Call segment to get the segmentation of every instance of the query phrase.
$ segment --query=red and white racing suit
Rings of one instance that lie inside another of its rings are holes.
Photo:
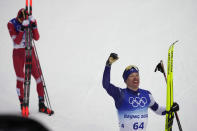
[[[25,62],[25,35],[24,31],[21,31],[21,23],[16,19],[18,18],[13,18],[15,19],[10,20],[7,25],[11,38],[12,38],[14,47],[13,52],[13,62],[14,68],[16,75],[17,80],[16,85],[17,94],[18,94],[20,101],[23,100],[24,96],[24,86],[23,88],[24,82],[25,72],[24,68]],[[39,71],[37,66],[36,62],[38,62],[38,61],[35,56],[34,48],[32,48],[32,66],[31,73],[32,75],[36,81],[37,85],[37,89],[38,97],[44,98],[44,92],[43,85],[41,79],[41,73],[37,72]],[[32,29],[33,38],[34,40],[38,40],[39,38],[39,33],[37,27],[36,25],[36,27]]]

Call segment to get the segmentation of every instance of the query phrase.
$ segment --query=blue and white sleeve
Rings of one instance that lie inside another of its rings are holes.
[[[149,106],[156,114],[161,115],[165,115],[166,113],[166,108],[162,106],[159,106],[155,100],[154,99],[152,95],[150,94],[149,93],[150,101],[150,105]]]

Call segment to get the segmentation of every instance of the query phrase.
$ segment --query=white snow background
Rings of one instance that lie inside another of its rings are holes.
[[[126,66],[133,64],[139,66],[141,79],[140,88],[147,89],[152,93],[155,100],[161,105],[165,106],[166,102],[166,85],[162,74],[158,72],[154,73],[154,69],[158,62],[162,59],[167,67],[167,52],[170,44],[177,40],[179,40],[174,49],[174,100],[179,103],[180,107],[179,116],[184,131],[197,131],[196,124],[197,95],[196,94],[197,82],[196,78],[197,74],[197,50],[197,36],[197,0],[33,0],[33,16],[37,19],[38,27],[40,34],[40,40],[35,42],[52,106],[55,112],[53,116],[38,113],[38,101],[35,80],[32,79],[30,98],[30,117],[39,121],[53,131],[118,131],[118,121],[113,99],[105,91],[102,86],[102,77],[106,60],[111,52],[116,52],[119,56],[119,60],[113,64],[111,74],[111,82],[117,86],[126,88],[122,78],[122,74]],[[19,9],[25,6],[25,0],[0,0],[0,114],[16,114],[20,115],[20,108],[16,90],[16,78],[13,66],[12,57],[13,44],[7,28],[7,22],[16,16]],[[164,130],[165,124],[165,116],[158,116],[149,109],[149,121],[147,131],[160,131]],[[173,130],[178,131],[178,127],[176,121],[174,121]]]

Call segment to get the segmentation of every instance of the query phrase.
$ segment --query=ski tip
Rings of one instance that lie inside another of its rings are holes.
[[[169,50],[178,42],[180,41],[178,40],[177,40],[171,44],[169,48]]]
[[[28,0],[26,0],[26,6],[28,6]]]
[[[180,41],[178,40],[176,40],[173,44],[177,43],[178,42]]]
[[[32,6],[32,0],[30,0],[30,6]]]

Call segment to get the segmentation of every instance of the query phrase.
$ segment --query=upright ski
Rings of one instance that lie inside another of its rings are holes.
[[[32,61],[32,32],[30,26],[30,25],[26,28],[25,29],[25,73],[24,90],[24,99],[22,107],[22,116],[24,117],[28,117],[29,115],[29,104],[30,88],[31,77]],[[28,6],[28,0],[26,0],[26,10],[25,8],[26,20],[30,19],[28,17],[28,15],[32,13],[32,0],[30,0],[30,12],[29,14],[28,8],[29,4]]]
[[[174,45],[177,41],[173,43],[170,47],[168,51],[168,58],[167,73],[167,95],[166,99],[167,97],[166,102],[166,111],[170,111],[170,109],[173,104],[173,51]],[[170,113],[166,113],[166,118],[165,131],[172,131],[173,120],[174,116],[174,112],[168,112]]]
[[[170,47],[168,53],[168,73],[166,78],[166,75],[162,59],[159,64],[156,66],[155,71],[156,72],[157,70],[163,73],[167,86],[167,97],[166,102],[167,100],[166,105],[166,111],[170,111],[171,108],[173,103],[173,52],[175,43],[179,42],[177,41],[175,41]],[[172,126],[173,122],[174,114],[173,112],[170,112],[166,114],[166,120],[165,131],[172,131]],[[176,111],[175,114],[177,122],[179,129],[179,131],[182,131],[182,127],[177,113]]]

